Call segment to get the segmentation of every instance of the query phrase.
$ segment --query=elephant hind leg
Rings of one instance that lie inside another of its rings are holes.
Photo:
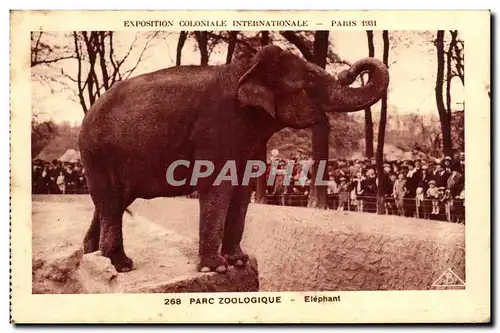
[[[99,249],[100,229],[100,214],[97,208],[96,208],[92,219],[91,224],[84,238],[83,246],[84,248],[84,253],[89,253],[97,251]]]
[[[126,272],[133,269],[133,262],[125,253],[123,243],[123,233],[122,228],[123,222],[122,218],[126,207],[118,204],[108,199],[106,203],[102,208],[100,224],[100,230],[99,249],[102,253],[102,255],[109,258],[118,272]]]
[[[127,196],[127,191],[125,191],[125,187],[118,177],[116,173],[110,172],[105,172],[101,169],[95,170],[90,167],[88,175],[90,193],[95,206],[95,211],[93,220],[85,238],[84,243],[85,250],[96,250],[96,243],[98,251],[101,251],[102,255],[110,259],[118,272],[125,272],[133,269],[133,262],[125,253],[123,243],[122,220],[125,210],[132,201]]]

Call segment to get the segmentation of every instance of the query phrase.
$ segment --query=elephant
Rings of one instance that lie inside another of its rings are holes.
[[[116,83],[99,98],[85,115],[79,137],[79,145],[89,191],[95,209],[91,224],[83,239],[84,253],[99,251],[110,260],[119,273],[133,270],[133,262],[125,253],[123,244],[122,219],[124,212],[135,199],[185,196],[197,190],[199,197],[199,244],[197,270],[203,272],[225,272],[229,266],[245,266],[249,258],[240,246],[251,194],[251,187],[224,182],[214,186],[215,177],[227,160],[234,160],[238,168],[250,160],[265,159],[266,143],[274,133],[286,127],[302,129],[327,120],[326,113],[359,111],[374,104],[386,94],[389,82],[389,69],[380,61],[374,58],[361,59],[335,78],[320,67],[274,45],[269,45],[260,49],[250,60],[211,66],[176,66],[136,76]],[[192,184],[193,163],[197,160],[211,161],[215,169],[215,173]],[[174,179],[189,179],[183,186],[174,186],[166,181],[165,173],[169,165],[179,160],[189,161],[191,165],[175,168]],[[361,72],[369,72],[369,81],[359,88],[350,86]]]

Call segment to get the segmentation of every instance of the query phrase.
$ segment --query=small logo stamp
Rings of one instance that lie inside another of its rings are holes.
[[[444,273],[440,275],[438,279],[432,284],[432,287],[438,288],[442,288],[453,287],[457,289],[461,289],[465,288],[465,283],[456,273],[455,274],[451,268],[448,268]]]

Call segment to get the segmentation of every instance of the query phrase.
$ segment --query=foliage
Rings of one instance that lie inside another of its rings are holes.
[[[55,124],[50,122],[52,130],[51,135],[45,137],[45,139],[39,136],[32,136],[32,158],[38,158],[49,161],[58,158],[62,155],[69,149],[78,150],[78,137],[80,130],[80,126],[72,126],[67,123]],[[36,151],[33,147],[37,147]]]
[[[32,157],[36,157],[58,134],[57,126],[55,125],[53,121],[49,121],[37,122],[34,118],[31,123],[31,153]]]
[[[328,114],[331,131],[329,137],[329,158],[347,158],[360,148],[359,139],[363,137],[363,124],[350,115],[341,113]],[[291,157],[297,154],[312,156],[312,129],[307,129],[297,130],[289,128],[285,128],[272,136],[267,145],[269,152],[273,149],[278,149],[281,157]]]
[[[74,52],[64,43],[55,43],[51,41],[56,37],[46,32],[37,31],[31,33],[31,41],[30,45],[31,53],[31,68],[43,65],[51,65],[63,60],[76,58]]]
[[[451,113],[451,134],[453,146],[454,151],[465,151],[465,137],[464,111],[456,111]]]

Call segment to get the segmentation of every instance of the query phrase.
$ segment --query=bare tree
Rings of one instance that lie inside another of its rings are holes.
[[[74,52],[73,52],[65,47],[52,44],[49,42],[44,40],[44,37],[50,37],[47,33],[41,32],[31,32],[31,68],[40,65],[47,65],[56,63],[62,60],[71,59],[75,58]]]
[[[77,89],[76,93],[83,111],[85,114],[101,95],[105,91],[112,87],[116,82],[129,77],[136,69],[141,61],[146,50],[152,41],[156,37],[157,31],[148,37],[139,54],[134,60],[130,59],[131,52],[137,47],[138,37],[137,34],[124,55],[118,56],[115,51],[114,31],[89,31],[73,32],[73,33],[73,42],[76,61],[77,59],[77,72],[75,77],[61,69],[61,74],[76,84]],[[125,65],[127,60],[132,64]]]
[[[315,63],[324,69],[326,66],[328,51],[328,41],[329,31],[316,31],[311,45],[310,40],[301,36],[300,32],[284,31],[280,33],[285,39],[296,47],[307,61]],[[329,123],[326,114],[323,121],[312,128],[312,140],[314,164],[311,171],[312,179],[316,179],[319,162],[322,160],[328,160],[329,130]],[[325,186],[315,186],[313,185],[309,194],[308,205],[310,207],[327,208],[327,190]]]
[[[435,92],[436,104],[440,120],[442,135],[443,152],[447,156],[452,156],[453,152],[451,138],[451,117],[449,111],[445,105],[443,98],[443,87],[445,71],[445,60],[444,37],[444,30],[438,30],[435,42],[437,58],[437,70],[435,88]],[[450,71],[446,76],[450,75],[447,79],[451,80],[451,62],[448,65]],[[447,98],[449,97],[447,93]]]
[[[280,33],[282,34],[281,35],[298,49],[306,60],[310,62],[314,62],[314,56],[312,52],[311,53],[312,45],[307,45],[311,43],[306,39],[302,37],[297,33],[293,31],[284,31]]]
[[[372,114],[371,107],[367,107],[365,110],[365,156],[370,159],[373,157],[374,153],[373,140],[374,136]],[[367,37],[368,49],[368,57],[374,57],[374,47],[373,30],[366,30]]]
[[[237,40],[238,31],[229,31],[229,35],[228,48],[226,59],[226,64],[227,64],[231,63],[235,49]]]
[[[328,118],[325,114],[321,122],[314,125],[312,129],[312,143],[314,163],[312,167],[312,179],[316,179],[318,168],[320,161],[327,161],[328,159],[330,126],[329,125]],[[328,43],[329,31],[316,31],[314,40],[313,49],[314,63],[315,63],[322,68],[325,69],[328,49]],[[309,207],[327,208],[327,190],[326,186],[321,186],[313,185],[309,193],[308,204]],[[326,172],[323,172],[323,180],[326,180]]]
[[[261,34],[261,45],[264,46],[269,44],[270,42],[269,31],[262,31]]]
[[[377,143],[376,162],[377,173],[378,177],[377,198],[377,214],[385,214],[385,196],[384,189],[386,184],[384,182],[386,181],[385,177],[382,177],[383,171],[383,165],[385,133],[386,129],[387,113],[387,93],[381,98],[381,109]],[[384,29],[382,33],[383,41],[383,61],[386,66],[389,67],[389,51],[390,47],[388,31]]]
[[[266,175],[265,173],[256,179],[255,196],[255,203],[267,203],[266,190],[267,186],[266,179]],[[260,42],[262,46],[268,45],[270,41],[269,36],[269,31],[263,31],[260,38]],[[268,147],[264,146],[262,151],[259,152],[259,159],[265,161],[267,153],[267,148]]]
[[[449,52],[452,53],[451,57],[454,63],[453,69],[454,71],[453,76],[457,76],[461,81],[464,86],[464,53],[463,55],[464,44],[463,40],[459,39],[457,30],[450,30],[451,39],[450,44],[450,48]]]
[[[207,31],[197,31],[194,33],[197,41],[200,52],[200,66],[204,66],[208,65],[209,58],[208,47],[208,36]]]
[[[177,47],[176,58],[176,66],[180,66],[181,65],[182,51],[182,50],[187,38],[187,32],[185,31],[180,31]]]

